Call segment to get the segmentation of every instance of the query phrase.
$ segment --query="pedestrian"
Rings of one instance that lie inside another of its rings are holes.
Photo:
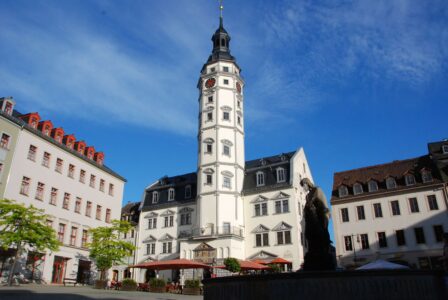
[[[184,284],[185,286],[185,278],[183,272],[183,270],[180,276],[180,287],[181,293],[182,295]]]

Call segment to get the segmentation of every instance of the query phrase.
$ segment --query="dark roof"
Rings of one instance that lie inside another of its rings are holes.
[[[223,20],[221,16],[220,20],[220,24],[218,28],[212,37],[213,48],[212,52],[203,68],[208,64],[223,60],[235,62],[235,58],[230,54],[230,43],[231,37],[224,28],[223,24]],[[223,45],[222,41],[226,41]]]
[[[428,151],[435,163],[442,179],[444,182],[448,182],[448,153],[444,153],[443,150],[443,146],[448,146],[448,140],[443,141],[428,143]]]
[[[136,206],[138,210],[138,208],[140,204],[140,202],[129,202],[124,206],[122,207],[121,212],[122,216],[124,214],[130,214],[135,211]]]
[[[442,182],[434,164],[428,154],[424,156],[403,160],[399,160],[388,163],[366,167],[340,172],[334,173],[332,196],[332,200],[345,199],[352,197],[356,197],[388,191],[390,192],[409,188],[405,182],[405,174],[413,174],[417,183],[411,187],[427,185]],[[424,170],[430,171],[433,177],[433,182],[429,183],[422,183],[421,172]],[[391,190],[387,190],[385,181],[388,177],[392,177],[396,180],[397,188]],[[360,183],[363,187],[363,193],[355,196],[350,188],[356,183]],[[367,185],[370,180],[376,181],[378,185],[378,191],[369,193]],[[341,198],[339,197],[338,188],[343,185],[347,186],[350,194]]]
[[[121,217],[122,221],[123,219],[127,220],[134,226],[138,225],[139,218],[140,212],[139,210],[140,202],[129,202],[124,206],[122,208],[121,213]]]
[[[105,164],[101,165],[94,161],[95,160],[90,159],[65,145],[58,142],[51,137],[44,134],[40,131],[30,126],[22,120],[17,117],[21,115],[18,111],[14,110],[12,116],[7,114],[0,110],[0,115],[5,118],[27,130],[45,140],[73,155],[96,167],[117,178],[125,182],[127,181],[126,179],[106,166]]]

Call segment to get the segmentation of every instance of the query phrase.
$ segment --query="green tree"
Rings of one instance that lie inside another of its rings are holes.
[[[27,207],[23,204],[19,204],[14,201],[5,199],[0,199],[0,245],[3,249],[14,248],[16,251],[11,268],[9,273],[8,284],[12,285],[13,274],[18,260],[22,251],[27,247],[41,253],[47,250],[55,251],[58,250],[60,243],[57,239],[55,231],[50,227],[46,223],[48,217],[43,210],[37,208],[32,205]]]
[[[97,267],[100,272],[100,280],[105,280],[107,271],[114,265],[124,263],[123,258],[130,256],[135,248],[133,244],[120,239],[120,235],[129,232],[133,226],[127,221],[112,220],[112,226],[108,226],[98,227],[90,230],[92,237],[92,241],[88,246],[90,250],[90,256],[95,262]]]
[[[241,271],[241,267],[239,261],[235,258],[229,257],[224,260],[224,264],[227,270],[233,273],[236,273]]]

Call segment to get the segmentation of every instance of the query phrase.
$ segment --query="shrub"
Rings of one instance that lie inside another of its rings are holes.
[[[135,280],[128,278],[124,278],[122,282],[122,289],[125,290],[135,290],[137,287],[137,282]]]
[[[165,287],[166,285],[166,283],[164,279],[154,278],[153,277],[150,281],[150,287]]]
[[[241,270],[240,264],[238,260],[234,258],[230,257],[224,260],[224,265],[225,265],[227,270],[233,273],[240,272]]]
[[[278,264],[269,264],[268,266],[270,267],[272,272],[277,273],[281,273],[282,269]]]
[[[190,280],[185,280],[185,287],[188,288],[199,288],[200,286],[200,281],[197,279],[188,279]]]

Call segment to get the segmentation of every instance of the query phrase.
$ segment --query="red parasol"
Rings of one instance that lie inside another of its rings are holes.
[[[270,263],[271,264],[289,264],[293,263],[282,258],[277,258],[273,259]]]
[[[179,269],[183,269],[210,268],[211,266],[201,263],[185,259],[176,259],[174,260],[167,260],[148,262],[140,264],[129,266],[131,268],[136,268],[149,269],[160,270]]]

